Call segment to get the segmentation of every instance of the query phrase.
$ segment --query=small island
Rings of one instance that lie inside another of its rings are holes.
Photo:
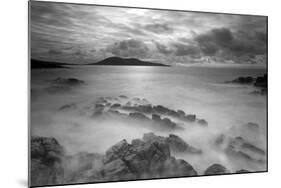
[[[96,63],[91,63],[87,65],[94,65],[99,66],[97,65],[110,66],[170,66],[168,65],[167,65],[159,63],[154,63],[146,61],[144,61],[134,58],[128,58],[114,57],[110,57]]]

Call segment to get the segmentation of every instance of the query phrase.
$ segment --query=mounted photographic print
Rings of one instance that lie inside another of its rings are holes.
[[[267,30],[267,16],[201,12],[80,4],[51,2],[29,1],[29,56],[30,60],[29,83],[30,100],[29,129],[29,183],[31,187],[39,186],[62,185],[170,178],[249,173],[254,172],[267,172]]]

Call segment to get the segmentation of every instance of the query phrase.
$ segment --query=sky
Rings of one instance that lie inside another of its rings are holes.
[[[249,16],[176,11],[144,9],[100,6],[57,3],[40,2],[32,1],[30,4],[30,37],[31,57],[35,59],[68,63],[93,63],[112,56],[136,58],[161,63],[183,65],[199,63],[215,64],[216,63],[229,64],[266,65],[267,41],[267,22],[266,17],[260,16]]]

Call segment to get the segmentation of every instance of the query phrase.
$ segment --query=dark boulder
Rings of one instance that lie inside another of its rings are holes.
[[[114,104],[110,107],[113,108],[120,108],[121,106],[121,104],[117,103]]]
[[[268,74],[264,74],[264,76],[257,77],[255,82],[254,85],[254,86],[259,87],[267,88],[268,83],[267,85],[268,80],[267,75]]]
[[[225,167],[219,164],[214,164],[212,165],[205,170],[204,175],[213,175],[226,174],[231,172]]]
[[[182,110],[178,110],[177,112],[179,116],[183,117],[184,115],[185,117],[185,112]]]
[[[208,122],[207,121],[203,119],[199,119],[197,122],[198,124],[204,126],[208,126]]]

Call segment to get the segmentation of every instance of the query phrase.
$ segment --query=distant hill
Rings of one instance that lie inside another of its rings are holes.
[[[40,69],[55,68],[68,68],[63,65],[69,65],[67,64],[57,62],[41,61],[42,60],[31,59],[31,69]]]
[[[95,63],[87,64],[90,65],[99,65],[116,66],[170,66],[168,65],[163,64],[159,63],[154,63],[146,61],[142,61],[138,59],[134,58],[127,58],[113,57],[109,57],[111,58],[107,58],[99,62]]]

